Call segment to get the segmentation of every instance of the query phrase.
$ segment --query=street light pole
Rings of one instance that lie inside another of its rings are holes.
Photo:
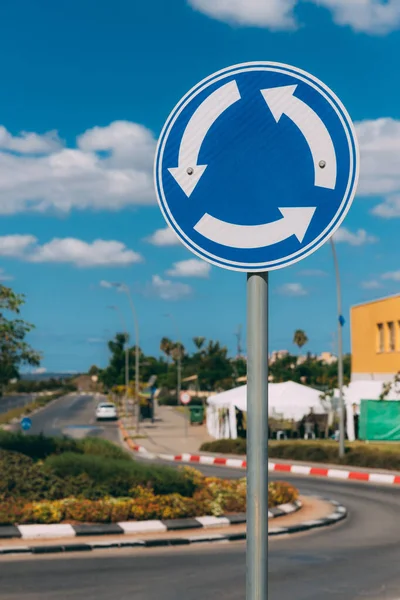
[[[181,394],[182,376],[182,345],[180,333],[176,320],[172,314],[165,315],[170,318],[175,328],[176,333],[178,338],[178,346],[177,369],[177,400],[178,404],[181,404],[181,397],[180,399]],[[185,427],[185,436],[187,436],[187,415],[184,415]]]
[[[139,433],[140,425],[140,415],[139,388],[140,376],[139,372],[140,366],[140,361],[139,334],[139,328],[137,314],[135,308],[130,290],[128,286],[124,285],[124,290],[127,294],[129,301],[133,317],[134,322],[135,334],[135,392],[137,407],[137,412],[136,429]]]
[[[335,245],[332,237],[330,238],[333,257],[336,282],[337,305],[338,321],[338,377],[339,399],[339,455],[342,459],[345,454],[345,412],[343,392],[343,331],[344,319],[342,313],[341,285],[339,267]]]
[[[127,284],[119,282],[115,282],[110,285],[127,294],[133,317],[135,333],[135,392],[137,407],[137,412],[136,431],[139,432],[140,426],[140,407],[139,398],[140,384],[139,386],[140,378],[139,368],[140,370],[139,327],[137,313],[133,301],[129,286]]]

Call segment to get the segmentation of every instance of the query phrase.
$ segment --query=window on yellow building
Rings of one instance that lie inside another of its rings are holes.
[[[382,323],[377,324],[377,351],[380,352],[384,352],[385,348],[385,343],[384,328]]]
[[[388,322],[387,325],[388,329],[389,343],[389,351],[393,353],[396,349],[396,337],[395,326],[394,322]]]

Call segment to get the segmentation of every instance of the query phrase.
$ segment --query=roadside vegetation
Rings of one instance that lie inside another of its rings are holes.
[[[400,443],[365,443],[361,442],[347,443],[345,457],[340,459],[338,453],[338,445],[333,441],[309,441],[298,440],[294,441],[280,442],[269,441],[269,458],[278,459],[352,466],[390,470],[400,470]],[[235,440],[227,439],[217,440],[202,444],[200,450],[206,452],[246,455],[246,439],[241,438]]]
[[[49,403],[62,396],[65,395],[65,391],[60,391],[60,392],[48,395],[38,396],[33,401],[26,405],[21,407],[17,407],[10,410],[4,413],[0,414],[0,425],[5,425],[11,423],[14,419],[18,420],[25,416],[28,416],[40,408],[47,406]]]
[[[206,477],[193,468],[185,467],[178,469],[133,461],[129,453],[111,443],[98,438],[79,440],[30,436],[0,432],[0,525],[33,523],[94,522],[98,523],[137,520],[177,518],[244,512],[246,508],[246,480],[224,480],[217,478]],[[296,489],[283,481],[269,484],[269,507],[296,500],[298,493]]]

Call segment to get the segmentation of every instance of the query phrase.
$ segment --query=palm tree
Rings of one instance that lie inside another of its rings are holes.
[[[171,352],[173,348],[173,344],[171,340],[167,337],[163,337],[160,343],[160,350],[166,355],[167,359],[171,356]]]
[[[178,342],[171,342],[171,345],[169,354],[172,358],[174,361],[178,361],[178,358],[182,359],[185,354],[185,349],[182,343]]]
[[[298,346],[299,350],[300,349],[308,342],[308,338],[304,330],[299,329],[295,331],[293,339],[293,343]]]
[[[198,351],[200,351],[202,348],[204,344],[206,338],[201,336],[197,336],[193,338],[193,342],[195,345]]]

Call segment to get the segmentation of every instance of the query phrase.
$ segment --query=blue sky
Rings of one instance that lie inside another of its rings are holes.
[[[145,352],[157,353],[161,336],[177,337],[175,324],[164,315],[173,314],[184,343],[191,349],[190,339],[197,334],[219,339],[234,352],[237,325],[246,323],[245,275],[218,269],[199,262],[166,231],[153,191],[152,170],[155,142],[169,113],[184,93],[205,76],[230,65],[257,59],[290,63],[311,73],[329,85],[342,100],[356,124],[361,148],[362,170],[359,191],[352,208],[336,238],[342,274],[345,315],[352,304],[399,291],[400,274],[398,263],[398,229],[400,221],[400,80],[397,57],[400,51],[400,2],[368,0],[356,4],[347,0],[151,0],[142,3],[125,0],[72,0],[61,9],[48,0],[4,2],[0,10],[0,215],[0,278],[28,297],[23,316],[37,325],[29,340],[44,353],[43,368],[62,371],[87,369],[92,363],[106,364],[105,340],[121,329],[119,314],[106,306],[118,305],[132,332],[132,320],[127,297],[106,284],[118,280],[130,285],[140,324],[141,345]],[[294,329],[305,328],[311,351],[332,350],[336,327],[333,267],[329,245],[299,264],[271,274],[270,341],[271,349],[291,348]],[[350,343],[346,326],[346,350]]]

